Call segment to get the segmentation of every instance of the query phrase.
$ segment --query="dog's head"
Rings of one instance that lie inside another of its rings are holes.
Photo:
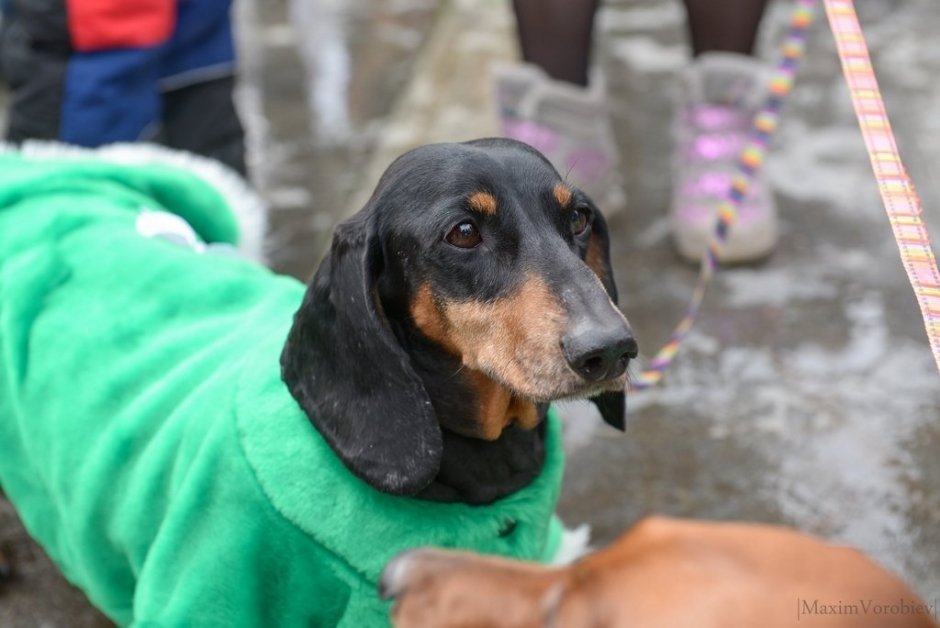
[[[283,379],[320,432],[352,471],[378,489],[395,494],[416,494],[436,476],[442,454],[441,426],[467,437],[496,441],[509,425],[528,430],[540,423],[547,401],[575,397],[592,397],[607,422],[623,428],[625,369],[638,350],[626,321],[616,306],[617,295],[609,261],[606,223],[595,205],[580,191],[566,184],[543,156],[523,143],[491,138],[460,144],[429,145],[404,154],[387,169],[366,207],[336,228],[331,250],[313,278],[282,355]]]

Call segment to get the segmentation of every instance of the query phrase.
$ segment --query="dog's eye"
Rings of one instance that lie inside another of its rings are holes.
[[[589,219],[590,217],[587,209],[580,207],[570,211],[569,222],[571,230],[574,235],[580,235],[586,230],[589,225]]]
[[[482,237],[476,225],[469,221],[458,223],[447,235],[445,240],[450,244],[459,248],[463,248],[467,249],[475,247],[481,243]]]

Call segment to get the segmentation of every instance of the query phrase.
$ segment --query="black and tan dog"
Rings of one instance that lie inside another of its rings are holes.
[[[391,164],[365,208],[337,228],[331,249],[308,288],[241,259],[207,253],[234,230],[223,199],[234,205],[239,194],[220,195],[186,169],[115,165],[105,151],[51,159],[0,152],[0,440],[0,483],[35,538],[105,613],[122,625],[385,625],[388,611],[375,592],[381,567],[397,552],[420,545],[440,545],[530,559],[549,559],[561,529],[552,517],[561,481],[560,428],[546,407],[554,399],[590,397],[610,424],[623,426],[625,370],[638,348],[617,306],[604,219],[589,199],[566,183],[538,152],[519,142],[495,139],[418,148]],[[194,243],[192,251],[165,240]]]
[[[540,153],[519,142],[495,140],[425,146],[398,159],[386,172],[365,209],[337,229],[329,259],[320,267],[298,312],[282,358],[285,382],[333,448],[356,474],[385,492],[485,504],[524,486],[540,471],[542,423],[549,400],[590,396],[608,423],[623,428],[625,372],[638,350],[626,320],[616,306],[617,294],[608,258],[607,224],[590,198],[564,183]]]

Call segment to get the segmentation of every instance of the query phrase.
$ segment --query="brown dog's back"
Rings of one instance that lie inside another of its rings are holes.
[[[405,628],[416,626],[511,626],[612,627],[616,626],[724,628],[729,626],[786,627],[873,627],[928,628],[934,626],[930,608],[903,583],[854,549],[833,546],[797,532],[773,526],[650,518],[642,521],[612,545],[566,568],[552,569],[465,554],[423,550],[400,557],[389,567],[386,585],[390,594],[400,596],[394,615],[396,625]]]

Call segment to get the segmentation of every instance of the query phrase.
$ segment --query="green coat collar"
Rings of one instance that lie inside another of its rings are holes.
[[[369,580],[375,581],[386,561],[399,551],[424,545],[461,548],[533,560],[543,559],[550,550],[549,523],[557,501],[563,467],[559,419],[550,411],[546,436],[546,456],[543,471],[529,486],[488,506],[474,506],[458,503],[440,503],[388,495],[372,489],[344,467],[289,394],[274,369],[251,369],[250,364],[277,363],[279,343],[267,344],[245,359],[236,399],[237,427],[246,458],[260,485],[274,507],[291,523],[334,553]]]

